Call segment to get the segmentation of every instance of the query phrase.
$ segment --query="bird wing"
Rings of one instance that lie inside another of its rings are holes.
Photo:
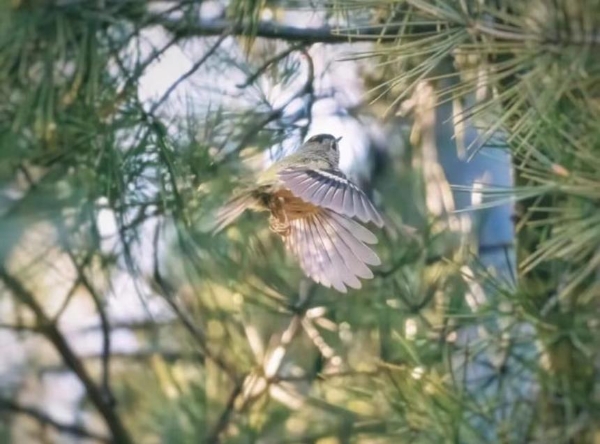
[[[287,248],[298,260],[305,274],[316,282],[328,287],[332,287],[341,292],[346,293],[348,287],[359,289],[362,284],[358,278],[370,279],[374,276],[368,265],[376,266],[381,263],[379,257],[366,244],[377,244],[377,239],[373,233],[348,217],[326,208],[313,207],[313,211],[306,211],[303,216],[289,220],[289,231],[283,238]]]
[[[245,191],[234,197],[224,204],[215,214],[211,231],[215,234],[221,231],[237,219],[246,209],[252,205],[255,199],[251,192]]]
[[[364,192],[346,178],[342,171],[331,169],[310,169],[288,168],[281,171],[278,175],[280,179],[291,192],[298,197],[317,206],[330,209],[337,213],[350,217],[356,217],[363,222],[372,222],[380,228],[384,225],[383,219]]]

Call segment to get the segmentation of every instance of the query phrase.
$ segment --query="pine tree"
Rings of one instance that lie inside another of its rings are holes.
[[[598,114],[600,7],[597,0],[474,1],[442,0],[338,0],[330,2],[253,1],[249,2],[20,1],[0,3],[0,189],[0,283],[0,326],[8,363],[0,368],[0,442],[66,441],[67,437],[112,442],[590,442],[597,436],[598,305],[600,166]],[[344,167],[382,209],[387,219],[377,250],[384,263],[361,289],[344,296],[305,280],[261,215],[249,214],[218,237],[206,232],[215,210],[245,178],[316,131],[343,131],[346,147],[364,147]],[[78,388],[52,393],[56,379]]]

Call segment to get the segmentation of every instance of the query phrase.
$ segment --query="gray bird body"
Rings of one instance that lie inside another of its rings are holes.
[[[259,175],[252,186],[243,189],[220,210],[216,217],[218,232],[236,219],[247,209],[271,212],[270,226],[273,231],[280,234],[289,252],[296,257],[306,275],[327,287],[332,287],[341,292],[346,292],[348,287],[361,288],[360,278],[367,279],[374,277],[368,266],[380,265],[379,257],[366,245],[377,243],[377,238],[368,230],[354,220],[356,218],[365,223],[372,222],[379,227],[383,227],[383,220],[366,195],[339,170],[339,157],[338,140],[327,133],[312,137],[294,153],[280,160]]]

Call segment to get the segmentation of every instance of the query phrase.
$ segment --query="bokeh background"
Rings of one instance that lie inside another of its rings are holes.
[[[0,10],[0,443],[483,443],[590,443],[599,442],[600,158],[600,3],[596,0],[197,0],[2,0]],[[307,281],[260,214],[248,214],[218,237],[206,232],[216,208],[229,197],[232,189],[312,135],[324,132],[341,136],[341,168],[363,188],[385,215],[386,227],[377,233],[382,264],[362,289],[340,294]]]

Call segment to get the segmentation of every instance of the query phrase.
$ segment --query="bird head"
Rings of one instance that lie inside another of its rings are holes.
[[[308,155],[315,160],[324,161],[332,167],[338,167],[340,157],[339,150],[339,145],[338,143],[341,139],[341,137],[337,138],[329,134],[318,134],[310,138],[302,145],[301,150],[304,154]]]

